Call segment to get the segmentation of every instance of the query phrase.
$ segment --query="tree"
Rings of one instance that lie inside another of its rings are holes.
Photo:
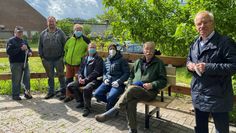
[[[83,32],[86,36],[91,33],[91,25],[85,24],[83,26]]]
[[[103,0],[103,3],[107,9],[107,16],[116,15],[116,19],[111,22],[113,33],[116,36],[125,39],[131,38],[133,40],[142,42],[149,41],[153,41],[157,43],[159,49],[166,55],[181,56],[185,56],[187,55],[190,43],[192,42],[197,35],[197,33],[194,26],[193,19],[196,13],[200,10],[207,10],[212,11],[215,15],[216,26],[217,24],[216,30],[223,34],[228,35],[236,39],[235,26],[236,13],[235,1],[233,0],[189,0],[186,5],[181,5],[178,0],[113,0]]]
[[[71,36],[71,35],[73,32],[73,25],[75,24],[73,24],[71,19],[67,18],[67,19],[58,20],[57,22],[57,26],[62,29],[67,36]]]

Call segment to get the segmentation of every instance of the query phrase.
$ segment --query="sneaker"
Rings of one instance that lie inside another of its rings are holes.
[[[83,117],[87,117],[90,113],[90,109],[89,108],[85,108],[83,111],[82,117],[83,115]]]
[[[30,94],[26,94],[23,96],[27,99],[32,99],[33,98]]]
[[[104,113],[99,115],[96,115],[95,118],[98,122],[104,122],[112,118],[117,116],[119,112],[120,111],[116,108],[114,107]]]
[[[55,95],[52,93],[48,93],[45,97],[45,99],[49,99],[53,97]]]
[[[106,116],[108,115],[102,114],[98,115],[95,115],[95,117],[96,121],[100,122],[104,122],[110,119]]]
[[[64,103],[66,103],[72,101],[74,99],[71,97],[67,97],[64,99]]]
[[[12,97],[12,99],[17,101],[22,100],[20,96],[14,96],[16,97]]]
[[[82,102],[78,102],[78,106],[77,104],[76,108],[80,108],[84,107],[84,103]]]

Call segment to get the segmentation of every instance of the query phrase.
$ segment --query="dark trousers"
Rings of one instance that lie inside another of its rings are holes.
[[[137,103],[140,101],[149,101],[155,99],[155,98],[157,95],[156,93],[149,91],[143,88],[132,85],[130,85],[121,96],[117,102],[114,107],[122,111],[126,111],[128,123],[129,128],[132,129],[137,129],[137,122],[136,118],[137,112]]]
[[[195,121],[196,119],[195,133],[208,133],[208,120],[210,113],[213,118],[215,126],[216,132],[217,133],[229,133],[229,116],[228,112],[204,112],[199,110],[195,108]]]

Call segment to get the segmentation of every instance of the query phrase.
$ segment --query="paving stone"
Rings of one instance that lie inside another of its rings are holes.
[[[0,95],[0,133],[127,133],[128,131],[126,118],[125,113],[121,112],[119,116],[106,122],[102,123],[96,121],[93,117],[97,114],[103,113],[105,110],[105,104],[101,102],[102,103],[97,103],[95,98],[92,99],[92,113],[87,117],[82,117],[82,109],[75,108],[77,104],[74,100],[66,104],[59,100],[54,98],[47,100],[43,99],[46,94],[36,94],[32,100],[12,101],[10,96],[4,95]],[[137,112],[138,129],[139,133],[193,133],[193,129],[195,125],[194,116],[190,114],[186,113],[189,107],[189,104],[185,107],[186,102],[178,98],[176,102],[169,105],[174,108],[173,110],[167,109],[160,109],[160,113],[161,119],[155,118],[155,114],[150,120],[150,128],[145,130],[144,125],[144,105],[139,103],[137,107],[138,113]],[[210,122],[209,126],[210,132],[214,132],[214,124]],[[175,110],[181,108],[185,109],[185,113],[177,111]],[[236,128],[231,126],[230,131],[236,133]],[[184,104],[180,106],[179,104]],[[178,105],[178,107],[173,106]]]

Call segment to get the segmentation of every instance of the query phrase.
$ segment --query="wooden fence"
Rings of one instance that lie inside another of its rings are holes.
[[[162,56],[156,56],[158,57],[166,64],[171,64],[176,67],[185,66],[186,60],[186,58],[180,57]],[[190,95],[190,87],[183,86],[177,85],[171,87],[171,92],[179,93],[182,94],[186,95]],[[143,56],[142,54],[135,54],[123,53],[124,58],[125,58],[130,61],[133,61]],[[39,78],[47,78],[46,73],[31,73],[31,77],[32,79]],[[9,80],[11,78],[11,74],[9,73],[1,73],[0,76],[0,80]],[[7,52],[0,52],[0,58],[6,58],[8,57],[6,53]],[[108,53],[106,52],[98,52],[98,54],[102,57],[106,57]],[[36,51],[34,51],[32,57],[38,57],[38,52]],[[236,104],[236,96],[234,96],[234,101]]]

